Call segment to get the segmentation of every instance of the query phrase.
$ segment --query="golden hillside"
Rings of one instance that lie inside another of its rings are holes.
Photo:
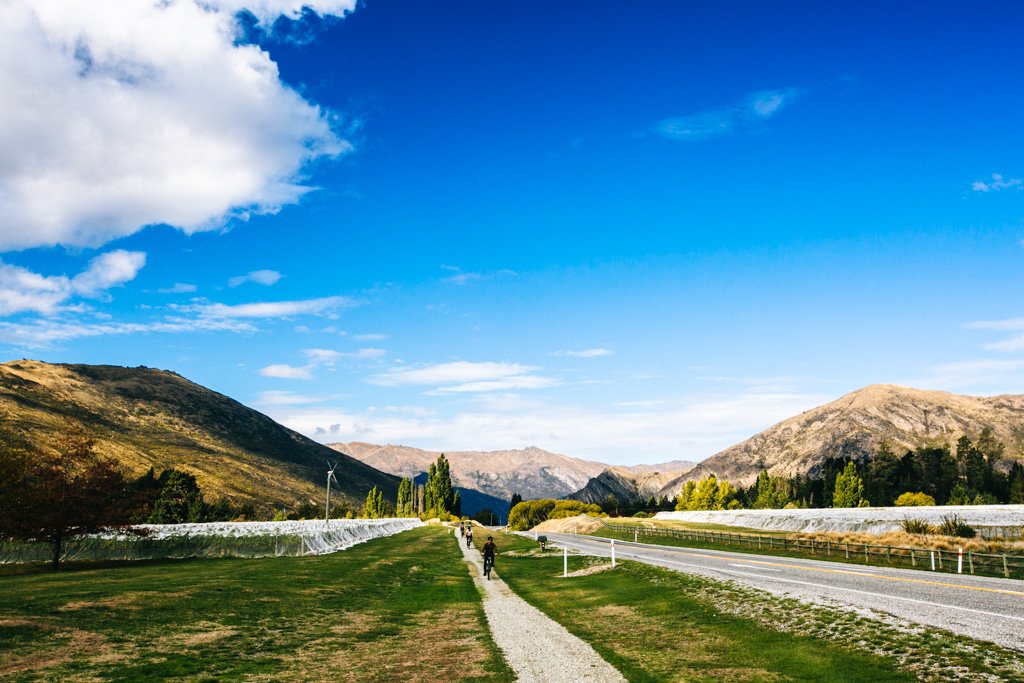
[[[380,486],[393,501],[399,479],[332,450],[274,422],[270,418],[227,397],[192,382],[173,372],[141,367],[48,364],[39,361],[23,360],[0,364],[0,424],[15,436],[25,439],[35,448],[47,448],[71,426],[79,425],[97,443],[97,452],[117,460],[133,474],[143,474],[150,466],[160,470],[173,467],[195,475],[208,500],[224,498],[236,503],[252,502],[260,509],[293,505],[306,501],[323,503],[326,460],[341,461],[337,471],[341,494],[354,503],[361,503],[372,486]]]

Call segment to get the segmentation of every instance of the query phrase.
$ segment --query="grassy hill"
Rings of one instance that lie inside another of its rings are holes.
[[[290,506],[306,501],[322,503],[326,461],[340,461],[337,473],[341,495],[360,505],[371,487],[382,487],[386,496],[394,500],[399,479],[343,455],[282,426],[258,412],[169,371],[138,367],[51,364],[23,359],[0,365],[0,422],[14,437],[25,440],[34,448],[49,448],[67,429],[80,428],[97,442],[97,452],[115,459],[133,474],[143,474],[150,466],[160,470],[172,467],[194,474],[209,500],[225,498],[235,503],[252,502],[259,508]]]

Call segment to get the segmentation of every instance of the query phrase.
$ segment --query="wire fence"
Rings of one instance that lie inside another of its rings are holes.
[[[824,558],[847,562],[921,569],[954,573],[964,573],[1022,579],[1024,575],[1024,555],[979,553],[968,550],[961,552],[937,548],[920,548],[783,537],[731,532],[675,529],[616,524],[603,522],[605,529],[623,540],[637,540],[641,538],[673,540],[683,543],[711,546],[722,546],[749,551],[755,550],[767,554]]]

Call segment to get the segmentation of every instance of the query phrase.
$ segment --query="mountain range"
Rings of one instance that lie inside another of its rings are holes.
[[[97,453],[114,459],[136,476],[152,467],[159,471],[172,467],[193,474],[209,500],[227,499],[235,503],[252,503],[260,509],[291,507],[304,502],[323,503],[327,460],[338,461],[339,494],[360,506],[370,488],[377,485],[394,501],[399,479],[341,454],[276,423],[272,419],[225,396],[187,380],[176,373],[144,367],[131,368],[100,365],[65,365],[23,360],[0,364],[0,426],[35,448],[50,448],[67,430],[80,430],[95,441]]]
[[[174,467],[194,474],[209,499],[225,498],[236,503],[251,502],[263,509],[322,501],[326,461],[338,461],[339,494],[359,505],[373,485],[394,501],[399,477],[418,477],[440,453],[406,446],[357,442],[322,445],[282,426],[265,415],[169,371],[141,367],[53,364],[21,359],[0,365],[0,439],[5,433],[38,448],[49,448],[69,429],[81,430],[95,441],[99,452],[115,459],[134,474]],[[828,457],[867,457],[885,443],[894,451],[932,445],[953,445],[960,436],[976,437],[986,427],[1004,444],[1006,458],[1024,460],[1024,395],[977,397],[887,385],[872,385],[783,421],[697,464],[685,461],[627,467],[612,467],[531,447],[519,450],[447,452],[455,485],[461,489],[467,513],[487,506],[501,514],[513,492],[525,498],[570,498],[599,503],[612,493],[621,501],[675,496],[685,482],[712,474],[739,486],[749,486],[763,469],[776,476],[816,475]]]
[[[494,497],[509,500],[513,493],[519,493],[524,499],[539,498],[561,498],[582,488],[591,479],[606,469],[608,465],[549,452],[535,446],[517,450],[487,451],[445,451],[454,484],[459,487],[476,490]],[[378,445],[360,442],[326,444],[331,448],[346,454],[382,471],[402,477],[413,477],[428,470],[429,464],[436,461],[440,453],[401,445]]]
[[[692,469],[667,483],[657,495],[675,496],[687,480],[699,480],[711,473],[736,485],[749,486],[763,468],[773,475],[786,477],[818,473],[826,458],[847,456],[858,458],[874,453],[884,442],[895,452],[930,445],[953,445],[962,436],[975,437],[987,426],[1004,445],[1007,459],[1024,459],[1024,395],[977,397],[887,385],[872,385],[843,396],[836,400],[785,420],[705,460]]]

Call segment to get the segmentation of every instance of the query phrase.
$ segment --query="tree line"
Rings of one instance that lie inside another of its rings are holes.
[[[158,474],[152,467],[140,477],[130,478],[117,463],[96,453],[94,441],[70,425],[52,449],[36,449],[24,438],[0,428],[0,540],[47,543],[52,547],[51,565],[58,569],[65,542],[77,537],[114,530],[139,536],[147,534],[140,524],[175,524],[257,519],[259,515],[251,503],[235,504],[223,499],[208,503],[194,475],[170,467]],[[357,510],[343,498],[329,511],[332,518],[360,516],[370,518],[423,515],[448,517],[460,514],[460,494],[454,489],[447,460],[443,454],[430,466],[426,483],[417,487],[411,479],[403,479],[399,487],[397,504],[393,507],[376,486],[369,492],[363,508]],[[291,510],[278,510],[273,520],[322,518],[324,508],[306,500]]]
[[[988,428],[975,439],[961,437],[952,448],[947,445],[920,447],[898,455],[885,443],[875,453],[859,458],[827,458],[816,475],[774,476],[763,470],[752,486],[736,488],[711,476],[699,482],[688,482],[677,499],[675,508],[681,510],[734,509],[740,508],[765,509],[792,507],[812,508],[909,505],[941,505],[1024,504],[1024,465],[1015,461],[1007,467],[1004,461],[1005,449]]]

